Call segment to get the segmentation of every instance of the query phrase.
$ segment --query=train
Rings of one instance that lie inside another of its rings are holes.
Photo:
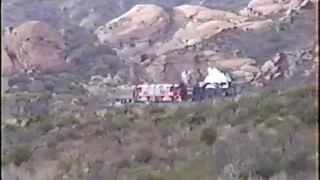
[[[147,84],[127,85],[119,86],[112,95],[115,103],[125,104],[130,103],[150,103],[181,102],[187,102],[202,101],[207,99],[211,99],[217,97],[221,97],[232,96],[236,95],[236,90],[235,85],[230,76],[222,72],[216,68],[208,68],[208,74],[204,80],[195,84],[191,85],[188,81],[187,76],[188,72],[183,72],[182,75],[181,82],[177,84],[164,83],[162,84]]]

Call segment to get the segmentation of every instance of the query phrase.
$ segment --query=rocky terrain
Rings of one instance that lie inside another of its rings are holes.
[[[241,110],[234,108],[233,117],[226,117],[225,110],[221,110],[221,114],[210,114],[210,109],[222,106],[202,105],[207,111],[199,111],[200,106],[174,107],[151,107],[131,109],[111,110],[104,108],[117,85],[141,83],[179,83],[181,71],[193,70],[193,79],[200,82],[206,74],[207,66],[216,67],[230,74],[242,90],[241,96],[276,89],[285,89],[317,84],[319,54],[318,37],[318,0],[223,0],[164,0],[160,1],[146,0],[54,0],[4,0],[2,4],[2,77],[2,125],[3,130],[4,144],[2,154],[5,171],[2,178],[6,180],[25,179],[143,179],[184,179],[241,178],[258,179],[265,176],[261,171],[251,169],[262,162],[268,165],[281,164],[281,171],[270,170],[267,166],[263,171],[272,171],[272,179],[314,179],[314,170],[306,165],[303,170],[288,165],[296,158],[307,158],[306,163],[313,163],[314,154],[309,152],[314,147],[307,143],[305,150],[287,151],[271,154],[267,164],[264,159],[254,158],[243,167],[235,165],[243,162],[237,158],[228,160],[218,159],[227,155],[220,149],[226,146],[233,149],[232,139],[239,136],[237,129],[245,132],[242,141],[253,145],[256,140],[265,145],[270,134],[262,134],[259,140],[250,139],[254,133],[266,132],[265,125],[276,123],[275,129],[268,127],[271,134],[278,138],[292,138],[290,133],[282,135],[277,134],[279,129],[283,126],[291,125],[292,120],[302,127],[296,135],[298,145],[292,140],[290,145],[270,142],[270,149],[283,147],[296,150],[304,139],[311,140],[316,131],[303,125],[316,121],[317,105],[314,101],[317,95],[310,93],[310,89],[298,90],[297,100],[290,95],[267,95],[267,101],[264,105],[268,112],[260,117],[259,113],[265,113],[263,109],[249,109],[263,101],[244,98],[236,107],[246,107]],[[216,132],[204,129],[209,125],[214,127],[220,138],[227,138],[228,142],[215,146],[209,137],[209,147],[196,137]],[[166,119],[171,120],[201,121],[200,125],[185,125],[175,121],[167,124]],[[220,129],[234,127],[229,135],[221,134]],[[288,102],[296,104],[288,112],[285,107]],[[164,127],[153,124],[156,120],[164,121]],[[142,154],[140,160],[135,161],[136,152]],[[259,117],[247,116],[253,110]],[[226,109],[234,107],[234,102],[230,102]],[[178,141],[184,151],[173,144]],[[248,119],[235,125],[233,121]],[[197,161],[201,164],[199,169],[194,167]],[[310,97],[302,101],[299,95]],[[195,110],[200,112],[195,114],[186,113]],[[290,172],[300,170],[293,177]],[[282,106],[274,112],[272,107]],[[262,149],[252,153],[265,153]],[[232,170],[236,175],[228,178]],[[300,112],[292,117],[290,112]],[[40,163],[43,168],[36,171]],[[284,102],[272,101],[278,98]],[[140,153],[138,147],[145,147]],[[206,169],[209,165],[217,168]],[[270,122],[261,122],[261,118]],[[207,119],[204,125],[201,119]],[[198,174],[210,174],[205,177]],[[196,169],[188,174],[189,169]],[[286,158],[276,159],[282,155]],[[302,113],[298,109],[306,109]],[[185,109],[179,114],[180,108]],[[63,139],[54,141],[57,137]],[[72,151],[79,148],[79,152]],[[116,150],[109,148],[115,146]],[[202,160],[213,158],[209,161]]]
[[[159,2],[145,1],[104,1],[96,0],[92,2],[82,1],[44,1],[27,0],[23,1],[3,1],[2,46],[2,78],[5,82],[2,94],[6,94],[7,104],[18,104],[11,101],[17,96],[25,96],[26,102],[21,104],[29,104],[30,98],[37,103],[42,94],[53,94],[47,101],[57,104],[62,101],[66,103],[89,100],[96,103],[95,110],[102,104],[106,103],[107,97],[112,91],[112,87],[123,84],[148,82],[165,83],[179,82],[181,71],[193,69],[193,77],[198,81],[203,80],[208,66],[217,67],[231,74],[236,81],[246,88],[250,88],[254,91],[271,87],[285,87],[309,84],[315,82],[317,69],[317,19],[318,8],[315,0],[254,1],[239,1],[235,2],[211,0],[197,1],[163,1]],[[8,110],[14,108],[7,106]]]

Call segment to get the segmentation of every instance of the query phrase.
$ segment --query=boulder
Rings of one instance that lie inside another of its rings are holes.
[[[46,23],[38,21],[30,21],[24,23],[17,27],[13,29],[12,34],[14,38],[14,40],[23,41],[27,41],[33,39],[42,39],[42,38],[48,41],[49,42],[56,43],[56,44],[59,48],[64,49],[66,48],[64,39],[60,33],[59,30],[53,28],[53,27]]]
[[[175,7],[174,10],[176,14],[182,14],[183,17],[189,19],[203,20],[204,21],[217,20],[228,21],[237,23],[239,22],[243,22],[247,20],[247,18],[233,13],[219,10],[215,10],[200,6],[186,5],[180,5],[182,6]]]
[[[261,70],[263,73],[267,73],[268,72],[272,69],[276,67],[275,63],[271,60],[270,60],[266,62],[262,65]]]
[[[165,54],[172,51],[184,48],[186,47],[186,44],[182,42],[175,39],[172,40],[168,42],[164,43],[162,43],[160,42],[155,45],[157,47],[156,50],[156,55],[159,56],[163,54]]]
[[[212,20],[204,23],[190,22],[188,22],[185,28],[181,28],[173,34],[174,39],[179,40],[177,39],[181,40],[181,44],[187,45],[188,46],[192,46],[200,42],[204,39],[210,38],[226,29],[230,29],[235,27],[235,25],[236,24],[225,21],[216,20]],[[177,47],[179,46],[174,46]]]
[[[184,28],[179,28],[175,33],[173,36],[173,38],[177,40],[181,40],[183,43],[187,43],[190,39],[199,38],[198,34],[197,33],[197,28],[201,23],[192,22],[188,22]]]
[[[257,12],[262,14],[263,15],[268,15],[277,14],[281,12],[282,11],[288,11],[299,9],[305,6],[310,2],[314,3],[316,1],[304,0],[283,0],[279,1],[269,0],[251,0],[248,5],[244,10],[240,11],[240,14],[243,15],[252,13]]]
[[[283,10],[285,10],[289,8],[289,5],[287,4],[269,4],[271,5],[259,6],[255,7],[254,10],[255,11],[261,13],[263,15],[269,15],[276,14],[282,11]]]
[[[252,81],[254,78],[254,74],[250,72],[246,72],[241,70],[234,70],[236,71],[232,71],[232,75],[236,78],[238,79],[242,79],[246,81],[247,82]]]
[[[231,73],[234,77],[238,78],[242,78],[245,77],[245,72],[241,70],[234,70],[236,71],[232,71]]]
[[[275,79],[281,76],[283,74],[280,72],[278,72],[274,74],[272,78]]]
[[[65,60],[65,53],[66,47],[64,37],[60,33],[60,32],[49,25],[43,22],[35,21],[30,21],[24,23],[17,27],[13,29],[11,33],[4,36],[4,45],[5,51],[1,50],[4,52],[3,58],[4,66],[8,68],[6,73],[10,73],[14,68],[21,68],[25,69],[36,68],[45,69],[50,68],[67,69],[68,65]]]
[[[209,21],[200,25],[196,28],[197,34],[201,36],[201,38],[206,37],[211,37],[219,33],[223,30],[226,29],[230,29],[235,27],[236,26],[232,23],[227,22],[223,21]]]
[[[257,21],[247,22],[241,23],[236,26],[238,28],[246,31],[247,30],[266,30],[270,29],[270,27],[275,23],[271,20],[266,20],[268,21]]]
[[[2,63],[2,67],[1,65],[2,71],[1,70],[2,74],[2,75],[6,75],[13,71],[14,69],[14,65],[7,52],[4,48],[4,44],[2,44],[2,49],[1,53],[2,61],[1,59]]]
[[[245,72],[245,80],[249,82],[255,79],[253,78],[255,77],[253,73],[247,72]]]
[[[255,60],[248,58],[232,58],[234,59],[221,60],[216,62],[217,64],[223,68],[230,69],[238,69],[243,66],[245,65],[249,65],[257,63],[256,62]]]
[[[309,2],[316,4],[320,3],[319,2],[319,0],[309,0]]]
[[[257,73],[261,70],[259,68],[251,65],[246,64],[244,65],[239,69],[245,72],[253,73]]]
[[[272,61],[276,64],[281,60],[283,56],[282,55],[281,53],[278,53],[273,57]]]
[[[16,127],[20,126],[21,121],[20,121],[17,119],[6,119],[3,123],[10,126],[16,126]]]
[[[136,39],[141,39],[148,38],[154,34],[160,32],[166,27],[170,20],[169,16],[163,8],[159,6],[153,5],[136,5],[131,9],[127,12],[119,17],[112,20],[102,27],[99,27],[95,32],[99,39],[101,43],[110,42],[110,43],[129,42]]]
[[[251,84],[256,87],[264,87],[264,84],[261,82],[255,81],[254,80]]]
[[[216,52],[211,50],[207,50],[203,51],[203,54],[206,56],[212,56],[216,54]]]
[[[278,3],[276,4],[283,4],[290,3],[291,0],[287,0],[277,1],[279,2],[272,0],[251,0],[248,5],[247,7],[254,8],[260,6],[272,5],[273,4],[276,2]]]

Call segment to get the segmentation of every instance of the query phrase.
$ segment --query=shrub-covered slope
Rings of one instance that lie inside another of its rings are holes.
[[[6,180],[10,180],[15,178],[41,180],[46,179],[90,179],[94,180],[117,179],[175,180],[214,179],[219,177],[223,180],[230,179],[257,179],[262,177],[266,178],[286,180],[316,179],[317,150],[318,90],[315,86],[283,91],[273,91],[254,97],[246,97],[239,100],[230,102],[206,103],[184,107],[180,106],[170,106],[164,107],[154,106],[113,109],[92,115],[76,116],[68,118],[50,117],[31,117],[26,121],[21,121],[18,128],[19,121],[14,125],[3,125],[2,178]]]

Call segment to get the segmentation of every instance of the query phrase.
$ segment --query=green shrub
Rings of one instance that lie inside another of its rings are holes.
[[[209,145],[211,145],[216,141],[217,137],[217,132],[212,128],[207,128],[203,130],[200,137],[200,140],[204,142]]]
[[[51,121],[49,119],[48,121],[42,122],[41,122],[37,128],[41,133],[41,134],[45,134],[49,132],[50,130],[54,128],[54,127]]]
[[[304,122],[309,125],[316,125],[318,123],[318,119],[319,113],[318,108],[314,107],[310,107],[308,110],[307,108],[304,114],[302,114],[301,119]]]
[[[147,149],[143,148],[143,149],[138,150],[135,156],[135,160],[140,163],[149,163],[149,162],[153,157],[153,152]]]
[[[129,160],[127,159],[123,159],[115,165],[119,168],[130,168],[131,166],[131,164]]]
[[[11,148],[8,153],[7,156],[6,160],[10,163],[12,163],[16,165],[16,166],[20,166],[23,162],[28,162],[32,155],[32,151],[26,146],[22,145],[18,146],[16,146]]]
[[[265,100],[260,102],[258,108],[259,115],[264,119],[270,117],[271,115],[279,113],[280,110],[286,106],[279,100],[275,99],[274,99],[270,97],[269,99],[265,99]]]
[[[187,124],[192,125],[199,125],[205,122],[206,121],[206,117],[203,117],[205,116],[198,114],[194,114],[196,115],[191,115],[185,118],[185,120],[184,120]]]
[[[313,102],[316,102],[316,100],[310,98],[310,100],[305,99],[301,99],[300,101],[290,105],[290,114],[291,114],[300,119],[300,120],[308,125],[314,125],[318,123],[318,113],[319,115],[318,106]]]

